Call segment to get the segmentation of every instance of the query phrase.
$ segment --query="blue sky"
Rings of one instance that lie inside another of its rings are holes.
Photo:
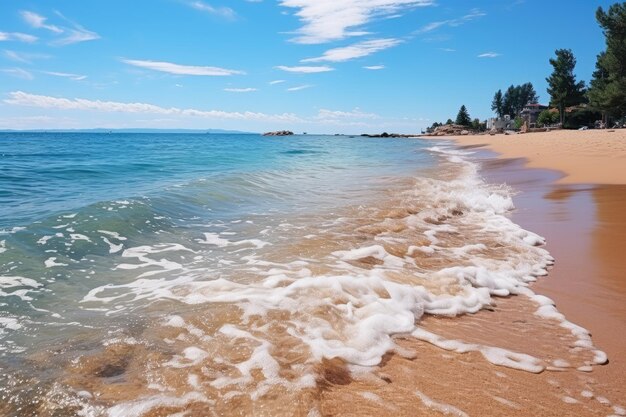
[[[315,133],[417,132],[436,121],[454,118],[461,104],[466,104],[472,117],[491,117],[490,103],[496,89],[531,81],[545,104],[549,101],[545,80],[551,70],[548,60],[557,48],[571,48],[578,60],[577,77],[588,82],[594,69],[596,56],[604,47],[603,37],[594,17],[597,6],[608,7],[615,1],[585,0],[134,0],[48,1],[0,0],[0,129],[65,128],[216,128],[258,131],[285,129]]]

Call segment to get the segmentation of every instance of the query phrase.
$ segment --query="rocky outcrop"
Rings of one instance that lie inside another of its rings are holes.
[[[459,125],[453,124],[446,125],[440,126],[434,129],[430,135],[433,136],[450,136],[467,135],[471,132],[468,131],[466,126]]]
[[[362,137],[381,138],[404,138],[415,137],[416,135],[403,134],[391,133],[384,132],[380,134],[361,134]]]
[[[277,131],[264,133],[263,136],[290,136],[295,134],[291,131],[284,130],[282,131]]]

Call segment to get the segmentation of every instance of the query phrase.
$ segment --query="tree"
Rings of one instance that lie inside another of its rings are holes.
[[[471,119],[468,111],[464,104],[462,105],[460,109],[456,118],[456,124],[459,125],[466,126],[470,126],[471,124]]]
[[[536,103],[538,100],[538,96],[531,82],[516,86],[511,85],[504,94],[502,107],[503,115],[507,114],[513,117],[518,116],[526,105],[530,103]]]
[[[560,117],[558,111],[544,110],[539,115],[537,121],[539,124],[544,126],[549,125],[547,126],[552,125],[558,122],[559,122]]]
[[[515,116],[515,110],[517,99],[518,91],[512,84],[507,90],[504,95],[503,102],[503,115]]]
[[[497,116],[501,118],[504,116],[503,107],[503,95],[501,90],[498,90],[495,94],[492,103],[491,108],[492,112],[493,110]]]
[[[606,40],[606,51],[597,56],[596,70],[593,75],[588,94],[591,105],[602,112],[605,119],[610,115],[616,117],[621,117],[626,114],[626,3],[615,3],[605,12],[600,6],[596,13],[596,18],[604,33]]]
[[[446,122],[446,125],[450,125],[454,124],[454,121],[452,119],[448,119]]]
[[[555,51],[556,58],[551,58],[549,62],[554,68],[553,72],[547,79],[548,87],[547,91],[551,98],[551,104],[559,109],[561,125],[564,121],[565,107],[579,104],[584,101],[585,85],[583,81],[577,82],[574,73],[574,69],[576,64],[576,60],[571,50],[567,49],[560,49]]]
[[[536,92],[531,82],[529,82],[519,86],[518,103],[519,107],[522,109],[528,104],[538,103],[539,97]]]

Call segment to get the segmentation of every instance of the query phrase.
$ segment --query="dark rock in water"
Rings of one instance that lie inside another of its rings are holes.
[[[386,132],[384,132],[380,134],[361,134],[361,137],[380,138],[405,138],[414,137],[418,135],[402,134],[392,133],[390,134]]]
[[[277,131],[264,133],[263,136],[288,136],[293,135],[295,134],[291,131],[284,130],[282,131]]]

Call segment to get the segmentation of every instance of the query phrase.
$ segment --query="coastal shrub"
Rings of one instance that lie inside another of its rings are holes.
[[[601,112],[587,108],[582,108],[569,113],[568,114],[566,121],[563,127],[567,129],[577,129],[584,126],[590,127],[594,126],[595,121],[603,119]]]
[[[560,119],[559,112],[557,111],[547,110],[543,110],[539,115],[537,121],[539,125],[544,126],[550,126],[558,123]]]

